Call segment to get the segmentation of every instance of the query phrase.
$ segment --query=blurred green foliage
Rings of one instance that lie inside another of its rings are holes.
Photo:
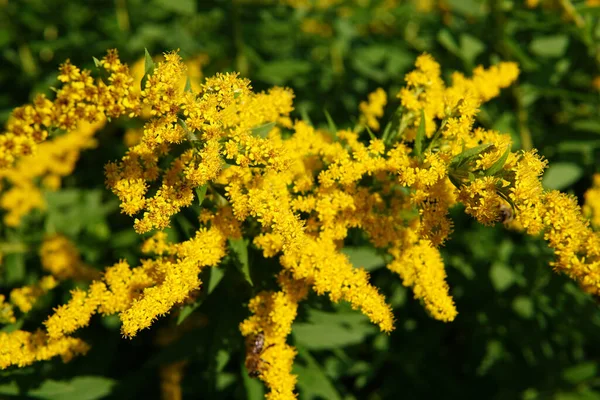
[[[285,5],[217,0],[69,0],[0,0],[0,120],[4,123],[11,109],[30,100],[35,92],[47,92],[56,82],[57,66],[66,59],[89,68],[109,48],[117,48],[125,62],[141,60],[145,47],[153,54],[179,48],[184,58],[206,53],[210,60],[203,73],[236,70],[250,78],[256,90],[284,84],[296,92],[296,117],[309,116],[313,123],[327,125],[326,109],[338,126],[351,126],[360,102],[378,86],[394,96],[418,53],[430,51],[448,73],[456,69],[467,74],[477,65],[504,60],[516,60],[523,71],[518,83],[481,109],[478,124],[512,134],[518,148],[537,148],[551,163],[543,184],[581,197],[600,162],[600,9],[581,2],[547,1],[531,9],[519,0],[452,0],[432,3],[427,11],[417,2],[399,2],[381,12],[382,1],[350,2],[327,9],[296,9]],[[300,351],[296,363],[300,399],[486,398],[495,399],[599,399],[600,315],[596,302],[565,278],[554,274],[548,265],[552,255],[541,242],[499,227],[480,227],[456,209],[454,237],[444,249],[448,280],[460,314],[454,323],[444,324],[430,318],[398,279],[384,269],[385,259],[366,248],[360,234],[350,237],[345,251],[357,266],[365,266],[394,307],[398,328],[389,336],[380,333],[359,313],[313,295],[302,305],[291,339]],[[243,306],[255,290],[268,284],[275,266],[246,242],[230,242],[232,252],[224,266],[205,273],[202,280],[209,287],[195,303],[186,307],[178,320],[169,317],[131,341],[120,338],[118,320],[96,317],[80,335],[93,346],[89,354],[64,364],[58,360],[0,372],[0,396],[44,399],[158,398],[158,365],[179,360],[188,360],[182,385],[184,398],[261,399],[264,389],[258,381],[248,378],[243,366],[243,342],[236,325],[248,312]],[[61,232],[75,241],[86,262],[101,267],[123,258],[136,263],[140,238],[131,231],[131,220],[118,213],[117,201],[103,189],[102,164],[123,155],[122,128],[110,128],[99,135],[99,148],[83,153],[76,173],[66,180],[62,191],[47,194],[48,211],[31,215],[19,229],[0,228],[5,256],[0,284],[4,293],[39,277],[39,261],[35,250],[45,232]],[[161,326],[178,323],[190,314],[203,315],[206,323],[165,348],[153,345],[153,332]],[[64,284],[23,321],[2,330],[38,328],[48,308],[66,301],[70,287]],[[196,214],[188,209],[175,220],[170,234],[184,239]],[[308,19],[330,27],[325,36],[301,30]]]

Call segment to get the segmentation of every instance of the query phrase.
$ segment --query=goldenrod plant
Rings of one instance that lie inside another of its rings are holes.
[[[125,259],[100,271],[83,263],[74,244],[58,233],[45,239],[40,249],[41,264],[48,273],[37,282],[14,290],[3,301],[3,319],[7,324],[27,316],[37,301],[64,280],[81,281],[64,304],[55,308],[36,331],[21,330],[0,333],[0,367],[22,367],[57,356],[67,361],[91,348],[77,333],[96,315],[118,315],[124,340],[133,339],[165,315],[182,313],[181,306],[193,301],[205,287],[200,275],[206,268],[218,268],[227,256],[235,256],[257,295],[248,299],[249,317],[239,321],[240,334],[247,338],[250,373],[266,383],[268,399],[295,399],[297,394],[293,363],[297,351],[289,339],[299,306],[311,291],[336,303],[342,301],[364,314],[384,335],[392,332],[403,315],[397,315],[361,265],[353,266],[343,247],[351,231],[359,232],[379,254],[386,255],[388,270],[398,275],[434,319],[451,323],[460,311],[450,291],[440,247],[463,229],[450,219],[450,209],[461,204],[465,212],[484,225],[500,223],[531,235],[542,235],[556,255],[551,265],[576,281],[587,292],[596,296],[600,287],[598,239],[572,196],[543,188],[540,180],[547,163],[535,150],[513,151],[510,135],[475,126],[479,108],[517,80],[520,70],[512,61],[475,69],[470,77],[455,72],[447,85],[441,77],[441,67],[429,53],[417,57],[414,70],[405,75],[405,86],[395,95],[399,100],[389,122],[379,130],[387,97],[385,89],[377,89],[360,107],[361,114],[354,129],[337,129],[331,118],[329,129],[314,128],[309,122],[290,118],[294,96],[289,88],[274,87],[264,92],[253,91],[249,80],[231,72],[207,78],[195,90],[185,78],[186,68],[177,52],[166,53],[158,65],[147,55],[141,92],[134,87],[135,80],[114,49],[96,63],[104,78],[65,62],[60,69],[61,86],[53,99],[42,97],[14,111],[2,136],[3,175],[12,185],[9,191],[39,192],[35,178],[45,175],[52,181],[73,171],[74,165],[61,165],[60,159],[75,160],[97,130],[119,117],[136,118],[148,109],[139,142],[130,146],[122,159],[105,164],[106,187],[119,199],[121,212],[129,216],[136,232],[146,238],[140,250],[147,255],[132,266]],[[260,250],[264,259],[276,258],[278,267],[273,272],[278,290],[252,282],[248,264],[248,245]],[[167,234],[176,216],[194,205],[197,213],[188,239],[174,243]],[[5,200],[6,224],[17,225],[22,215],[36,205]],[[174,364],[162,370],[170,383],[163,384],[163,391],[180,393],[168,385],[177,385],[184,364]],[[35,161],[40,170],[32,173],[25,167]]]

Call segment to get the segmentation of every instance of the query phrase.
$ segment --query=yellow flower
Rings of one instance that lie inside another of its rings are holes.
[[[446,276],[442,259],[437,249],[433,247],[429,241],[423,240],[417,243],[403,248],[393,248],[390,253],[394,256],[394,261],[388,265],[389,269],[397,273],[402,277],[404,286],[412,286],[415,298],[423,300],[426,308],[433,317],[442,321],[453,321],[457,314],[453,301],[448,292],[448,286],[445,280]]]
[[[286,338],[291,332],[292,324],[297,314],[298,303],[306,297],[308,286],[304,281],[292,279],[285,273],[279,273],[278,281],[282,291],[274,292],[261,292],[249,302],[249,307],[252,315],[240,324],[240,330],[243,336],[247,337],[249,342],[257,335],[263,335],[264,341],[259,351],[252,348],[247,349],[247,357],[259,357],[255,364],[258,369],[259,378],[264,381],[271,391],[266,395],[266,399],[279,399],[283,400],[296,399],[294,392],[297,377],[291,373],[293,361],[296,354],[295,349],[286,343]],[[252,354],[255,350],[259,354]]]
[[[358,105],[361,113],[360,120],[359,120],[361,124],[366,124],[370,128],[377,131],[381,128],[378,119],[382,117],[384,112],[384,108],[387,103],[387,97],[386,93],[382,88],[378,88],[376,91],[369,94],[367,102],[362,102]]]
[[[0,332],[0,369],[4,369],[10,366],[24,367],[37,361],[46,360],[56,356],[61,356],[64,362],[71,360],[75,355],[84,354],[89,350],[89,346],[80,339],[68,337],[64,337],[57,340],[50,339],[43,331],[39,330],[34,333],[19,330],[8,333]]]
[[[600,228],[600,174],[594,174],[592,187],[586,191],[584,195],[585,203],[583,207],[583,211],[585,216],[591,220],[592,226],[596,229]]]
[[[76,247],[69,239],[62,235],[56,234],[45,238],[40,249],[40,257],[43,268],[59,279],[70,279],[68,278],[88,280],[96,279],[100,277],[100,272],[85,264],[84,264]]]
[[[10,294],[10,299],[11,303],[18,307],[21,312],[26,313],[30,311],[37,300],[39,298],[57,286],[58,283],[53,276],[46,276],[42,278],[35,284],[13,289]]]
[[[4,179],[9,183],[7,190],[0,191],[0,207],[8,212],[4,216],[4,222],[9,226],[18,226],[23,218],[34,209],[44,210],[46,206],[41,189],[36,181],[41,180],[43,188],[50,190],[57,190],[60,186],[62,177],[70,175],[73,171],[82,151],[96,146],[96,142],[93,136],[105,125],[105,121],[103,117],[94,123],[89,123],[82,120],[75,129],[71,130],[60,136],[56,136],[37,145],[38,150],[35,154],[21,157],[11,168],[0,169],[0,179]]]
[[[107,117],[116,118],[122,115],[136,115],[139,111],[139,98],[133,90],[134,80],[129,73],[128,66],[120,62],[116,50],[110,50],[101,62],[101,66],[108,72],[108,84],[102,81],[94,82],[90,71],[81,70],[67,60],[60,68],[59,80],[64,84],[57,90],[55,100],[51,101],[40,94],[31,104],[15,109],[9,118],[6,127],[6,132],[0,135],[0,169],[12,166],[18,157],[30,155],[36,150],[36,144],[46,140],[49,130],[57,128],[69,131],[75,130],[80,122],[94,123]]]

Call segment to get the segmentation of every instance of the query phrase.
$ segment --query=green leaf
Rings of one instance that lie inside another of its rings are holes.
[[[337,129],[336,125],[331,116],[327,110],[324,110],[324,113],[328,123],[328,128],[330,132],[333,136],[335,139],[337,136]]]
[[[144,75],[141,81],[141,89],[144,90],[149,75],[150,75],[154,72],[155,66],[154,62],[147,49],[146,48],[144,49],[145,53],[145,60]]]
[[[505,352],[503,345],[500,341],[496,340],[491,340],[487,343],[486,352],[480,364],[477,369],[477,374],[481,376],[485,375],[488,371],[496,362],[501,360]]]
[[[198,137],[191,131],[189,129],[187,126],[186,122],[183,119],[179,118],[178,117],[178,122],[179,124],[183,129],[186,134],[189,141],[194,142],[199,141]]]
[[[306,366],[294,362],[294,367],[293,372],[299,376],[298,386],[306,398],[321,398],[331,400],[341,400],[341,396],[337,391],[335,387],[316,360],[311,356],[309,352],[303,349],[299,349],[298,357],[306,363]]]
[[[503,154],[489,169],[485,171],[485,175],[488,176],[492,176],[498,173],[503,167],[511,151],[511,146],[509,145],[506,150]]]
[[[247,282],[253,287],[253,284],[250,273],[250,270],[248,254],[248,247],[247,249],[249,243],[248,239],[232,239],[228,239],[230,247],[237,257],[237,264]]]
[[[477,156],[492,146],[492,144],[483,144],[466,150],[454,157],[451,161],[450,166],[454,168],[458,168],[464,164],[470,161]]]
[[[460,51],[459,47],[453,37],[451,33],[446,29],[441,29],[438,33],[437,38],[438,42],[447,50],[451,53],[455,55],[460,55]]]
[[[349,259],[353,266],[359,268],[361,267],[368,271],[372,271],[383,267],[386,263],[382,255],[379,254],[375,248],[366,246],[364,247],[344,247],[341,252],[346,255]]]
[[[520,316],[525,319],[529,319],[533,317],[534,311],[534,307],[531,298],[524,296],[518,296],[513,300],[512,307],[516,314]]]
[[[377,328],[369,323],[368,319],[361,315],[354,312],[343,312],[331,313],[314,310],[310,310],[310,323],[294,323],[293,328],[293,333],[295,341],[308,349],[315,350],[333,349],[356,344],[362,343],[366,337],[377,332]]]
[[[26,273],[25,262],[25,258],[23,253],[13,253],[11,254],[7,254],[4,258],[3,268],[5,272],[4,273],[4,283],[9,286],[11,286],[22,283],[24,281]]]
[[[461,51],[460,53],[465,60],[470,64],[474,64],[476,58],[485,50],[486,46],[479,39],[474,36],[467,34],[461,34],[460,39],[460,47]]]
[[[0,394],[5,395],[14,396],[18,396],[20,393],[20,389],[16,381],[14,380],[9,383],[4,384],[0,385]]]
[[[92,57],[94,62],[95,66],[99,68],[102,66],[101,61],[96,58],[97,57]]]
[[[366,129],[371,139],[372,140],[376,140],[376,136],[374,134],[368,126],[365,126]]]
[[[177,318],[176,324],[179,325],[193,313],[203,302],[202,300],[198,300],[193,303],[182,306],[179,314]]]
[[[596,377],[597,371],[597,363],[590,361],[579,364],[568,368],[563,371],[562,375],[563,379],[572,384],[577,384]]]
[[[201,186],[196,188],[195,190],[198,198],[198,205],[201,206],[205,198],[207,192],[208,184],[205,184]]]
[[[582,168],[576,164],[567,162],[560,162],[550,165],[550,166],[544,175],[542,182],[547,189],[556,190],[560,190],[568,187],[580,179],[583,173]]]
[[[317,350],[333,349],[362,343],[366,337],[377,332],[377,329],[373,326],[366,324],[352,327],[335,324],[319,324],[319,325],[303,323],[294,324],[293,333],[296,342],[304,346],[308,349]]]
[[[512,269],[505,264],[500,262],[496,262],[491,266],[489,274],[492,284],[497,292],[502,292],[509,288],[515,281],[515,275]]]
[[[581,131],[592,132],[590,133],[600,134],[600,121],[592,119],[587,119],[585,120],[577,120],[572,123],[572,125],[573,129]]]
[[[192,92],[192,87],[190,78],[189,75],[186,79],[185,87],[184,88],[184,92]]]
[[[259,137],[264,138],[266,138],[268,134],[276,124],[275,122],[270,122],[265,124],[252,128],[252,134]]]
[[[263,400],[264,398],[265,392],[263,383],[258,379],[254,379],[248,376],[248,373],[243,362],[241,364],[241,373],[243,380],[244,387],[246,391],[246,400]]]
[[[207,293],[210,295],[221,281],[224,276],[225,272],[221,269],[217,267],[212,267],[210,271],[211,271],[210,278],[209,280]]]
[[[415,141],[415,155],[419,157],[421,156],[423,150],[424,142],[426,138],[425,131],[426,133],[424,109],[421,109],[421,117],[419,126],[417,130]]]
[[[553,57],[559,57],[563,56],[567,48],[570,39],[564,34],[557,34],[559,35],[539,36],[534,38],[530,44],[529,48],[531,52],[538,56],[550,58]]]
[[[312,126],[314,126],[313,125],[308,112],[308,107],[306,106],[300,106],[302,107],[298,107],[301,117],[302,121],[304,121],[307,125]]]
[[[93,400],[100,399],[111,393],[113,386],[117,383],[112,379],[99,376],[84,376],[75,378],[70,381],[63,381],[47,380],[42,383],[40,387],[28,392],[27,395],[35,398],[53,400]]]
[[[0,332],[8,333],[13,332],[22,328],[24,321],[25,320],[19,319],[17,322],[3,326],[4,327],[0,328]]]

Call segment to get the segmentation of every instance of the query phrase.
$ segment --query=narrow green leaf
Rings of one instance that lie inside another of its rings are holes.
[[[25,258],[23,253],[14,253],[8,254],[4,257],[4,263],[3,267],[4,271],[4,283],[9,286],[10,286],[22,283],[24,280],[26,275]]]
[[[194,310],[195,310],[202,304],[202,300],[199,300],[191,304],[187,304],[182,307],[180,312],[177,318],[176,324],[179,325],[192,314]]]
[[[64,381],[46,380],[37,388],[28,392],[27,395],[34,398],[53,400],[57,399],[66,400],[94,400],[103,398],[110,394],[116,382],[112,379],[100,376],[84,376],[75,378],[70,381]]]
[[[468,63],[473,64],[478,55],[480,55],[484,51],[486,47],[484,43],[480,41],[477,37],[467,34],[462,33],[460,37],[460,47],[462,56]]]
[[[506,150],[503,154],[489,169],[485,171],[485,175],[488,176],[492,176],[499,172],[503,167],[511,151],[511,149],[510,145],[508,145]]]
[[[421,117],[419,126],[417,130],[415,141],[415,155],[419,158],[422,154],[424,142],[426,137],[425,132],[426,132],[425,128],[425,118],[424,111],[425,110],[421,109]]]
[[[295,362],[293,372],[299,375],[298,386],[307,398],[322,398],[330,400],[341,400],[342,398],[329,378],[318,363],[310,354],[307,350],[299,349],[299,357],[304,361],[306,365],[301,365]]]
[[[196,188],[195,190],[198,198],[198,205],[200,205],[201,206],[203,202],[207,192],[208,184],[205,184],[201,186]]]
[[[99,60],[95,57],[93,57],[93,59],[95,66],[99,68],[100,67],[102,66],[101,61]]]
[[[246,399],[249,400],[260,400],[264,399],[265,392],[264,387],[260,380],[252,378],[248,376],[248,372],[243,362],[241,364],[241,372],[245,389],[247,394]]]
[[[0,332],[8,333],[21,329],[21,328],[23,325],[24,321],[21,319],[20,318],[17,322],[3,326],[4,327],[0,328]]]
[[[146,48],[144,49],[145,53],[145,62],[144,75],[141,81],[141,89],[144,90],[149,75],[150,75],[154,72],[155,66],[155,65],[147,49]]]
[[[190,77],[188,76],[186,80],[186,83],[184,88],[184,92],[192,92],[192,89]]]
[[[213,267],[210,271],[211,272],[208,287],[207,294],[211,294],[221,281],[225,274],[223,270],[217,267]]]
[[[590,133],[600,134],[600,121],[593,119],[586,119],[584,120],[577,120],[572,123],[572,125],[573,129],[581,131],[592,132]]]
[[[310,126],[313,126],[312,122],[308,113],[308,110],[306,106],[302,107],[299,107],[299,109],[302,120]]]
[[[368,126],[365,126],[366,129],[371,139],[372,140],[376,140],[376,136],[374,134]]]
[[[336,125],[333,120],[331,116],[327,110],[324,110],[324,113],[326,117],[328,124],[328,128],[332,135],[336,138],[337,136],[337,129]]]
[[[449,173],[448,177],[451,182],[456,188],[460,189],[463,185],[463,183],[457,178],[454,175],[450,174]]]
[[[251,278],[250,271],[248,252],[248,243],[249,243],[247,239],[228,239],[230,247],[237,257],[238,265],[244,277],[249,284],[253,287],[253,283]]]
[[[455,55],[460,55],[460,49],[458,45],[449,30],[445,29],[440,29],[437,35],[437,39],[440,44],[447,50],[451,53]]]
[[[451,167],[457,168],[461,166],[489,148],[494,145],[491,144],[483,144],[466,150],[454,157],[450,163]]]
[[[385,127],[382,136],[382,140],[385,142],[383,143],[387,143],[392,127],[392,123],[391,121],[387,123]]]
[[[264,138],[266,138],[268,134],[276,124],[275,122],[270,122],[265,124],[252,128],[252,134],[259,137]]]
[[[179,124],[183,129],[186,134],[189,141],[194,142],[199,141],[199,140],[195,134],[191,131],[190,131],[185,122],[185,121],[180,118],[178,118],[178,122]]]

